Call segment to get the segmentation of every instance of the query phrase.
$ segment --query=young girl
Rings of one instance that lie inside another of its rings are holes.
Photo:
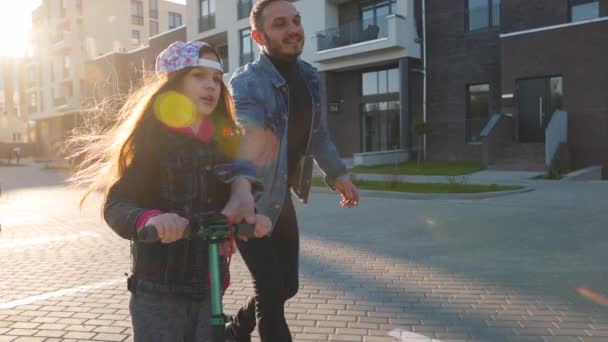
[[[254,171],[244,173],[252,177],[234,177],[249,168],[234,158],[240,138],[240,132],[236,125],[231,97],[222,80],[223,69],[219,55],[210,45],[200,42],[175,42],[160,54],[156,61],[156,77],[128,99],[114,128],[100,138],[95,145],[87,144],[85,150],[88,156],[86,167],[75,176],[77,183],[90,182],[89,191],[105,190],[103,213],[106,222],[119,236],[132,241],[132,274],[128,282],[128,288],[131,292],[130,309],[133,327],[134,341],[205,341],[209,340],[208,256],[207,243],[199,239],[182,239],[187,226],[196,227],[210,215],[222,212],[232,194],[255,191],[258,184],[253,177]],[[146,225],[155,226],[160,243],[137,242],[137,231]],[[255,223],[255,237],[263,237],[270,231],[270,221],[265,216],[257,215],[248,222]],[[232,246],[224,246],[223,253],[232,252]]]

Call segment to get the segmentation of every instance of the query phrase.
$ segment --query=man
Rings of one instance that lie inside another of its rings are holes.
[[[300,59],[305,38],[298,10],[287,0],[260,0],[254,6],[250,15],[252,38],[259,46],[262,53],[260,59],[241,68],[232,76],[231,85],[239,124],[245,129],[240,156],[257,166],[257,174],[264,184],[264,191],[255,203],[255,209],[270,218],[273,223],[273,231],[270,237],[247,241],[237,241],[237,246],[254,279],[255,295],[236,315],[228,330],[235,335],[236,341],[250,341],[250,334],[256,327],[256,315],[261,342],[281,342],[293,341],[284,316],[284,303],[298,292],[298,269],[299,237],[297,220],[289,190],[290,188],[303,202],[307,203],[312,177],[313,158],[325,173],[326,182],[341,195],[341,206],[348,208],[356,206],[359,200],[358,190],[352,183],[331,139],[321,115],[319,76],[315,68]]]

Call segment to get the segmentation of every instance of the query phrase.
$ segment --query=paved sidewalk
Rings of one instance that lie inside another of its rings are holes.
[[[451,341],[608,341],[608,309],[600,296],[583,297],[580,293],[608,294],[608,238],[607,221],[608,185],[604,183],[565,183],[555,182],[529,193],[479,200],[442,200],[422,201],[386,198],[363,197],[359,208],[346,210],[338,207],[337,195],[314,191],[308,208],[297,205],[301,233],[300,292],[287,304],[286,312],[296,341],[414,342]],[[128,243],[113,234],[100,220],[97,197],[80,211],[77,201],[82,191],[62,188],[64,173],[31,167],[0,168],[0,179],[6,190],[0,198],[0,307],[0,342],[131,341],[124,273],[129,271]],[[232,283],[225,298],[226,310],[233,313],[252,293],[251,280],[238,254],[232,265]]]

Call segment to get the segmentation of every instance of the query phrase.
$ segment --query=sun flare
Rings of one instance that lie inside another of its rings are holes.
[[[16,57],[25,55],[30,44],[31,18],[31,14],[34,9],[40,5],[41,0],[26,0],[12,1],[2,0],[0,3],[0,56],[9,56]]]

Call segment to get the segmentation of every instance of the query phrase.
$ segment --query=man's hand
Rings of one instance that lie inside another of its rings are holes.
[[[151,225],[156,228],[159,239],[161,243],[172,243],[183,238],[186,229],[189,223],[188,219],[182,217],[174,213],[165,213],[152,217],[146,221],[146,225]]]
[[[336,190],[341,194],[341,200],[340,204],[345,208],[349,208],[356,207],[359,201],[359,194],[357,189],[355,185],[351,181],[348,175],[340,177],[336,180],[335,185]]]

